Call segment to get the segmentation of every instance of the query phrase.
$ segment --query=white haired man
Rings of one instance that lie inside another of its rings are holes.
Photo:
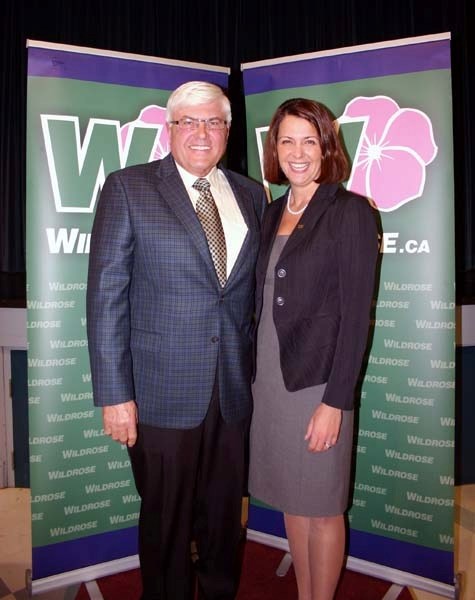
[[[88,335],[95,405],[103,407],[104,432],[128,447],[136,486],[141,498],[139,526],[139,551],[143,588],[142,600],[188,600],[193,592],[193,573],[189,544],[195,539],[199,556],[198,583],[200,598],[225,600],[234,598],[238,587],[238,549],[245,466],[245,443],[251,408],[251,335],[254,300],[254,269],[258,249],[260,221],[266,203],[263,188],[249,179],[218,166],[226,148],[231,118],[230,102],[219,87],[205,82],[187,82],[172,93],[166,106],[171,153],[162,160],[123,169],[108,176],[100,197],[92,231],[87,298]]]

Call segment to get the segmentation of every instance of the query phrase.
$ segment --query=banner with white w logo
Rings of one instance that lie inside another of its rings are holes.
[[[248,156],[251,176],[262,180],[262,147],[271,116],[284,99],[305,97],[320,101],[332,111],[353,166],[346,187],[372,200],[379,210],[381,230],[381,262],[379,290],[374,300],[372,339],[359,395],[360,403],[355,443],[355,473],[350,521],[349,567],[447,595],[452,595],[453,571],[455,352],[455,258],[450,35],[443,34],[297,56],[243,65],[248,133]],[[281,515],[270,507],[252,500],[249,526],[259,538],[278,544],[286,537]],[[284,193],[282,187],[268,186],[273,199]]]
[[[206,80],[227,88],[228,69],[141,56],[30,41],[28,47],[27,179],[28,369],[33,546],[33,588],[38,592],[54,586],[54,578],[70,573],[69,582],[91,579],[82,571],[96,565],[94,574],[104,574],[127,569],[128,558],[136,554],[136,524],[139,508],[139,498],[135,489],[126,449],[105,436],[102,429],[101,411],[93,408],[90,370],[86,334],[85,299],[90,234],[97,200],[106,175],[120,168],[161,158],[169,152],[164,107],[172,90],[188,80]]]

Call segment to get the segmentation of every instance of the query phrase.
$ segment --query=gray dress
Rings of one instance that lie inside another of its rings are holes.
[[[272,316],[275,265],[289,236],[277,236],[270,258],[264,287],[263,304],[257,339],[257,366],[256,377],[253,387],[254,409],[251,425],[250,444],[249,489],[252,496],[276,509],[290,514],[313,517],[340,515],[347,509],[352,450],[353,426],[353,411],[343,411],[342,426],[337,444],[329,450],[315,453],[307,451],[308,442],[304,440],[309,420],[322,399],[326,383],[294,392],[288,392],[285,387],[280,367],[278,338]]]

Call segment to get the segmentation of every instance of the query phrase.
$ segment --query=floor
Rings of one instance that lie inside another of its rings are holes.
[[[0,489],[0,600],[26,600],[31,597],[28,592],[28,573],[31,566],[30,505],[30,493],[28,489],[14,488]],[[460,600],[475,600],[475,485],[456,486],[455,558],[456,572],[461,574],[461,589]],[[59,589],[34,596],[38,600],[74,600],[78,586],[72,586],[67,589]],[[442,597],[419,590],[411,589],[411,594],[415,600],[441,600]],[[93,588],[90,589],[91,599],[95,596]]]

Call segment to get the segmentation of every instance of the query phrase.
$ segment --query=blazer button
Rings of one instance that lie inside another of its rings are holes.
[[[276,299],[276,304],[279,306],[283,306],[285,303],[285,301],[283,297],[279,296]]]
[[[219,337],[217,336],[213,336],[211,339],[212,343],[217,343],[219,341]]]
[[[279,268],[277,272],[277,276],[280,278],[284,278],[286,275],[287,274],[285,269],[283,268]]]

